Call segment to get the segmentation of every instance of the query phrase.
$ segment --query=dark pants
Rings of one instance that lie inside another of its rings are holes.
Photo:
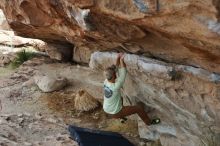
[[[134,114],[138,114],[141,119],[143,120],[146,125],[150,125],[150,120],[147,114],[142,107],[135,105],[137,106],[124,106],[119,113],[112,115],[110,116],[113,118],[122,118],[126,116],[128,116]]]

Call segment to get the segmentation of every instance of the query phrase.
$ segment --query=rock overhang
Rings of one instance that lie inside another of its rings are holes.
[[[207,0],[196,2],[188,0],[186,1],[174,1],[166,0],[162,1],[154,0],[131,0],[111,1],[107,0],[103,1],[85,0],[81,1],[75,0],[70,0],[66,1],[60,0],[36,0],[30,1],[18,0],[12,1],[2,0],[0,4],[12,29],[18,34],[23,36],[41,39],[51,43],[55,42],[71,43],[78,47],[84,46],[92,50],[114,50],[121,46],[129,49],[127,51],[137,54],[140,53],[149,53],[153,56],[167,61],[199,67],[213,72],[220,73],[219,62],[220,49],[219,32],[219,12],[218,1]]]

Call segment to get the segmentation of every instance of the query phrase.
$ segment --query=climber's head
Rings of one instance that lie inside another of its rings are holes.
[[[116,74],[117,70],[117,67],[114,65],[111,66],[105,69],[105,76],[107,80],[111,82],[115,82],[116,77],[117,78]]]

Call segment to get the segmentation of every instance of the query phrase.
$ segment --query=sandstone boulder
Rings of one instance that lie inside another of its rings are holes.
[[[4,12],[10,26],[18,35],[41,39],[57,48],[58,56],[53,58],[73,60],[80,62],[87,63],[90,57],[90,66],[100,71],[114,62],[117,54],[109,53],[96,53],[91,56],[88,50],[105,52],[108,51],[121,51],[134,54],[125,56],[125,61],[128,66],[128,77],[123,91],[124,95],[129,98],[132,103],[141,101],[155,110],[155,114],[161,117],[162,121],[167,124],[176,129],[176,135],[174,136],[159,134],[159,139],[163,145],[187,146],[204,145],[209,145],[209,142],[215,139],[216,145],[220,145],[217,139],[219,133],[216,128],[212,132],[211,127],[220,127],[219,101],[220,61],[220,38],[219,34],[220,14],[220,0],[205,0],[201,1],[183,0],[104,0],[100,1],[90,0],[33,0],[29,1],[25,0],[0,0],[0,6]],[[79,50],[73,50],[74,47]]]
[[[51,59],[62,60],[62,54],[59,50],[59,49],[52,46],[50,46],[46,48],[46,53],[48,54]]]
[[[40,89],[44,92],[51,92],[55,91],[60,90],[66,86],[67,84],[67,79],[63,77],[59,76],[52,76],[44,74],[38,74],[35,76],[34,77],[35,82]]]
[[[136,55],[126,54],[125,59],[127,66],[128,73],[122,92],[125,99],[129,98],[129,102],[123,104],[130,105],[139,102],[143,102],[147,108],[153,109],[148,113],[151,118],[156,117],[160,117],[162,123],[154,126],[147,126],[140,120],[138,120],[139,131],[140,137],[153,140],[159,140],[163,146],[169,146],[173,145],[178,146],[185,145],[183,146],[209,145],[210,141],[218,145],[220,141],[215,138],[220,132],[215,128],[213,128],[214,132],[208,127],[220,127],[219,122],[220,124],[219,104],[220,106],[219,91],[220,75],[203,69],[190,66],[173,64]],[[96,70],[99,69],[100,71],[116,62],[117,53],[102,52],[96,52],[92,54],[90,62],[90,67]],[[124,100],[125,103],[128,100]]]
[[[86,47],[81,46],[83,47],[75,47],[73,51],[73,60],[77,62],[84,63],[89,63],[91,54],[92,54],[92,50],[91,52],[90,48]]]
[[[46,43],[42,41],[37,39],[33,39],[20,37],[15,35],[13,31],[0,30],[0,45],[5,46],[12,47],[7,49],[11,50],[7,52],[14,51],[15,51],[17,50],[13,48],[15,47],[32,46],[41,51],[45,51],[45,48],[47,48],[47,43]],[[13,49],[15,50],[12,50]]]
[[[58,43],[54,44],[56,43],[50,44],[52,43],[47,43],[44,48],[45,48],[46,53],[48,54],[50,58],[58,60],[62,61],[60,60],[67,61],[71,61],[72,59],[73,45],[69,44],[56,44]]]
[[[107,0],[100,1],[88,0],[37,0],[25,1],[16,0],[12,1],[6,0],[1,0],[0,5],[7,19],[10,26],[17,34],[22,36],[41,39],[49,43],[67,45],[72,44],[71,48],[84,46],[92,50],[106,51],[107,50],[122,50],[137,54],[141,54],[169,62],[180,64],[190,65],[196,67],[200,67],[209,71],[220,73],[220,54],[219,50],[220,46],[219,36],[220,30],[220,13],[219,0],[205,0],[201,1],[183,0],[176,1],[168,0]],[[87,55],[83,56],[79,56],[81,62],[88,62]],[[65,47],[60,50],[65,50]]]
[[[4,15],[2,10],[0,8],[0,30],[10,30],[10,27],[5,17],[5,15]]]

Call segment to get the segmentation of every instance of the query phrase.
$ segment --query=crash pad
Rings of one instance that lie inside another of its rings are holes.
[[[69,133],[70,131],[71,138],[77,142],[78,142],[79,146],[135,146],[120,134],[119,133],[106,131],[96,130],[85,128],[83,128],[71,125],[71,126],[68,127]]]

